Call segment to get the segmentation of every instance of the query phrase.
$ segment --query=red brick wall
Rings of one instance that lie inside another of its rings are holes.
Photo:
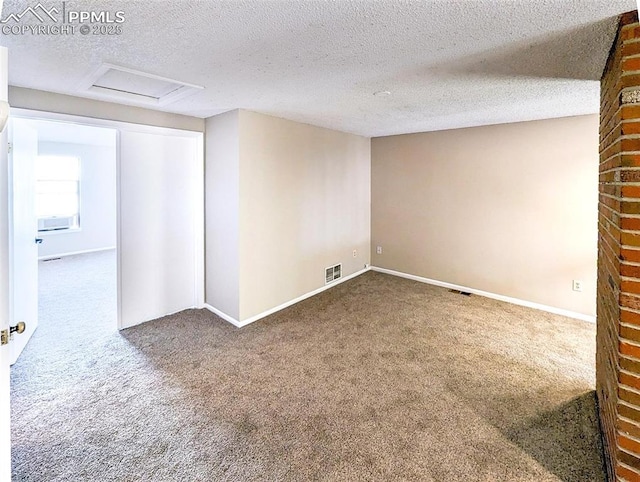
[[[622,16],[617,37],[612,48],[601,82],[599,218],[597,337],[597,391],[609,479],[629,482],[640,481],[640,27],[636,11]]]

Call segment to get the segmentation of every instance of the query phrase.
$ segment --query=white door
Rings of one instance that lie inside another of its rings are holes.
[[[7,234],[9,226],[8,195],[8,166],[7,143],[7,129],[5,128],[0,138],[0,233],[4,233],[0,237],[0,331],[9,330],[9,239]],[[11,473],[10,413],[9,402],[9,381],[10,345],[0,345],[0,481],[10,481]]]
[[[189,308],[198,307],[198,269],[203,257],[197,248],[198,238],[202,236],[199,226],[203,203],[202,186],[203,182],[202,161],[196,138],[125,131],[120,132],[119,190],[119,282],[120,298],[119,328],[125,328]]]
[[[9,228],[8,185],[7,128],[5,128],[0,138],[0,331],[9,329],[9,238],[7,233]],[[0,345],[0,480],[7,481],[11,479],[10,409],[9,404],[9,379],[10,345]],[[7,101],[7,49],[0,46],[0,100]]]
[[[11,147],[9,157],[9,215],[10,285],[10,324],[14,326],[21,322],[26,323],[26,330],[21,335],[14,335],[10,345],[11,364],[16,362],[36,328],[38,323],[38,251],[36,243],[37,233],[37,221],[35,209],[35,163],[38,151],[38,139],[36,129],[31,125],[29,120],[16,118],[11,120],[9,127],[9,136]]]

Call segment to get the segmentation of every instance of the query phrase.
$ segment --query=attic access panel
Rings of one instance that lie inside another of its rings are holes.
[[[114,100],[125,100],[150,105],[162,106],[202,90],[204,87],[175,80],[111,64],[105,63],[88,78],[84,86],[84,90]]]

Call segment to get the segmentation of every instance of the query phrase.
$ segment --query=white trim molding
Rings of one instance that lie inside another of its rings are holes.
[[[371,270],[372,268],[368,267],[344,277],[332,283],[300,296],[268,310],[241,321],[238,320],[207,303],[204,304],[204,308],[210,311],[226,321],[239,328],[243,327],[268,316],[316,295],[340,284],[363,274]]]
[[[373,271],[379,272],[420,282],[441,287],[470,293],[489,298],[513,304],[532,308],[547,312],[572,318],[592,323],[596,322],[597,317],[550,306],[506,296],[445,282],[422,277],[393,270],[377,267],[371,267]]]
[[[204,304],[204,309],[206,309],[213,313],[224,320],[239,328],[243,326],[238,320],[231,316],[227,314],[207,303]]]

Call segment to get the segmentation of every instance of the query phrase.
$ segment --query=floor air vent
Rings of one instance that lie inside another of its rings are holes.
[[[341,264],[339,264],[326,268],[325,273],[325,284],[328,284],[340,278],[341,278]]]
[[[452,289],[448,290],[453,293],[460,294],[466,296],[471,296],[472,293],[458,290]]]

